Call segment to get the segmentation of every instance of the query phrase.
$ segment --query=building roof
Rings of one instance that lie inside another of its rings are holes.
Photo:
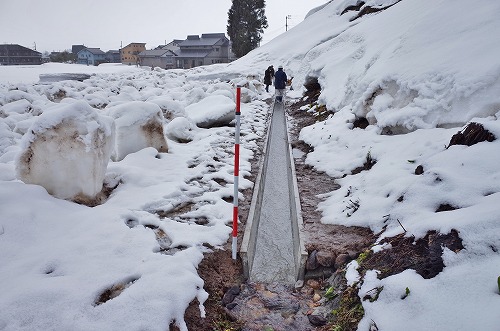
[[[199,51],[182,51],[182,50],[176,53],[176,55],[180,58],[204,58],[208,56],[212,51],[213,50]]]
[[[161,49],[157,49],[153,50],[146,50],[139,53],[139,57],[152,57],[171,56],[175,56],[176,54],[169,50]]]
[[[5,50],[5,49],[10,50],[19,50],[21,49],[25,51],[31,51],[32,53],[36,53],[37,57],[39,54],[41,57],[42,53],[36,51],[26,47],[22,46],[18,44],[0,44],[0,47]]]
[[[98,48],[86,48],[81,50],[77,53],[79,53],[85,50],[89,51],[91,54],[96,55],[103,55],[107,54],[103,52],[103,51]]]
[[[159,45],[156,49],[166,49],[175,50],[179,48],[178,45],[184,40],[180,40],[174,39],[174,40],[167,44],[163,45]]]
[[[214,45],[222,39],[227,39],[224,33],[210,33],[208,34],[203,34],[202,33],[201,38],[197,35],[189,35],[186,40],[183,41],[179,43],[180,48],[181,47],[202,46],[212,46]]]
[[[145,43],[141,43],[133,42],[131,43],[121,49],[128,47],[132,45],[140,45],[144,46],[147,44]]]
[[[75,54],[79,52],[82,48],[83,49],[87,47],[83,45],[72,45],[72,53],[76,53]]]

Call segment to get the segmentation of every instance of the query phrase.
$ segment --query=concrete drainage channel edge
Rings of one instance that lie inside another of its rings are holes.
[[[265,140],[263,152],[263,157],[260,161],[258,174],[256,180],[247,222],[240,250],[240,255],[242,262],[244,275],[247,280],[251,278],[254,262],[262,202],[266,176],[269,161],[270,139],[273,117],[271,115]],[[305,266],[307,258],[307,253],[305,246],[302,229],[303,225],[296,175],[289,135],[285,116],[284,131],[285,129],[286,148],[287,176],[289,196],[291,225],[292,229],[293,250],[295,266],[294,280],[304,280]],[[273,109],[273,114],[278,111],[284,112],[284,105],[281,103],[275,103]]]

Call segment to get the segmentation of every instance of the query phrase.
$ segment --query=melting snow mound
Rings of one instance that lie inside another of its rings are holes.
[[[163,129],[163,116],[161,108],[157,105],[152,103],[139,101],[133,101],[112,107],[108,110],[108,114],[115,119],[116,129],[116,139],[112,159],[115,161],[119,161],[129,154],[133,153],[148,147],[152,147],[163,153],[169,152]]]
[[[186,112],[189,118],[195,122],[198,127],[207,128],[219,126],[229,125],[231,121],[235,119],[235,102],[227,96],[221,95],[211,95],[194,104],[190,105],[186,108]]]
[[[61,104],[45,112],[36,119],[26,134],[22,137],[21,150],[16,161],[16,169],[17,177],[26,183],[41,185],[53,196],[63,199],[93,199],[101,190],[114,139],[114,126],[111,118],[100,115],[84,101],[79,101],[72,104]]]

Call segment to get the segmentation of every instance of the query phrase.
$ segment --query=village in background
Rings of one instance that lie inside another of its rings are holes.
[[[155,67],[166,69],[187,69],[199,66],[221,63],[233,62],[236,58],[232,50],[232,43],[224,33],[208,33],[200,35],[190,35],[184,40],[175,40],[150,50],[146,50],[146,43],[133,42],[118,50],[112,50],[104,51],[98,48],[81,45],[72,45],[71,51],[55,52],[41,52],[16,44],[0,44],[0,65],[37,65],[49,62],[58,62],[73,63],[96,66],[103,63],[120,63],[128,65]]]

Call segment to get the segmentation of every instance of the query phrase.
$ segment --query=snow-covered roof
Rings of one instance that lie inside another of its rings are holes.
[[[87,51],[94,55],[103,55],[107,54],[98,48],[85,48],[81,50],[78,53],[82,52]]]
[[[201,38],[197,35],[191,35],[185,40],[181,42],[180,41],[179,47],[205,46],[212,46],[214,45],[223,39],[227,39],[223,33],[214,33],[212,34],[203,34],[202,33]]]
[[[213,50],[201,51],[185,51],[181,50],[176,53],[176,54],[178,57],[187,58],[204,58],[208,56],[212,51]]]
[[[175,56],[175,54],[171,51],[167,49],[157,49],[153,50],[146,50],[139,53],[139,57],[152,57],[171,56]]]

